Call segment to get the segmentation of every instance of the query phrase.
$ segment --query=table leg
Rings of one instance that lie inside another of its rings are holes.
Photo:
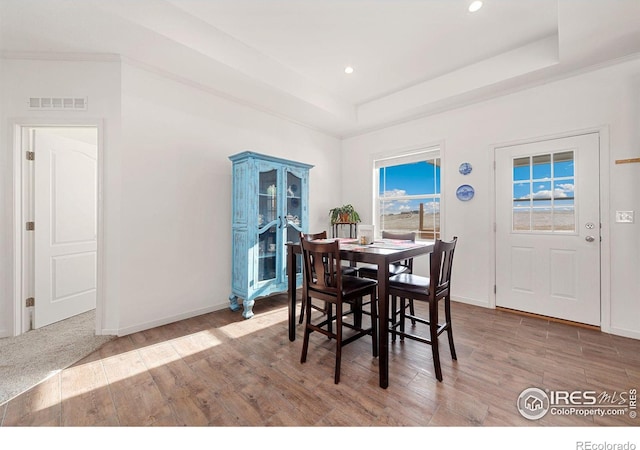
[[[378,264],[378,312],[379,320],[378,324],[379,348],[379,386],[387,389],[389,377],[388,371],[389,357],[388,351],[389,341],[388,331],[389,327],[388,320],[389,315],[388,292],[389,264],[383,262]]]
[[[289,341],[295,341],[296,329],[296,321],[295,317],[296,313],[296,272],[295,274],[296,260],[295,253],[291,245],[287,245],[287,262],[288,284],[288,317]]]

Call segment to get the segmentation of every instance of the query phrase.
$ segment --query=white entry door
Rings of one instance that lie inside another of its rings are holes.
[[[593,325],[600,325],[600,248],[599,177],[599,134],[594,133],[507,147],[496,148],[496,305],[517,310]]]
[[[34,190],[35,248],[34,262],[35,294],[35,329],[93,309],[96,305],[97,277],[97,146],[60,136],[44,128],[35,130]]]

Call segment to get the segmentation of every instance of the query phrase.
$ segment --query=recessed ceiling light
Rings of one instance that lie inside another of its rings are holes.
[[[475,12],[479,10],[482,7],[483,3],[482,1],[478,0],[476,0],[471,3],[468,9],[470,13],[471,12]]]
[[[344,72],[347,74],[352,74],[354,72],[354,68],[350,66],[346,66],[348,67],[345,67]]]

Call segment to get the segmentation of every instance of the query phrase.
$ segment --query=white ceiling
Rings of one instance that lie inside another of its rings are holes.
[[[81,59],[116,54],[128,62],[165,73],[190,84],[337,136],[346,136],[475,101],[640,53],[640,0],[484,0],[484,7],[475,14],[466,10],[471,0],[0,0],[0,49],[6,57],[40,56]],[[344,74],[346,64],[356,68],[352,75]]]

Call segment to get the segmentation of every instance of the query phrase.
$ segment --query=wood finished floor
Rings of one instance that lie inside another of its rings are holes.
[[[534,422],[521,417],[516,408],[516,400],[524,388],[607,391],[613,393],[640,387],[640,341],[572,326],[458,303],[452,304],[454,332],[458,361],[452,361],[445,338],[440,346],[444,380],[441,384],[434,379],[430,347],[412,341],[390,344],[390,386],[385,390],[378,387],[378,360],[371,357],[369,337],[344,347],[341,384],[333,384],[334,352],[332,341],[313,333],[307,363],[299,364],[303,333],[299,324],[295,343],[288,340],[286,296],[278,295],[256,302],[254,319],[243,320],[240,313],[224,310],[118,338],[71,367],[0,406],[1,426],[444,426],[639,426],[640,420],[623,417],[546,416]]]

